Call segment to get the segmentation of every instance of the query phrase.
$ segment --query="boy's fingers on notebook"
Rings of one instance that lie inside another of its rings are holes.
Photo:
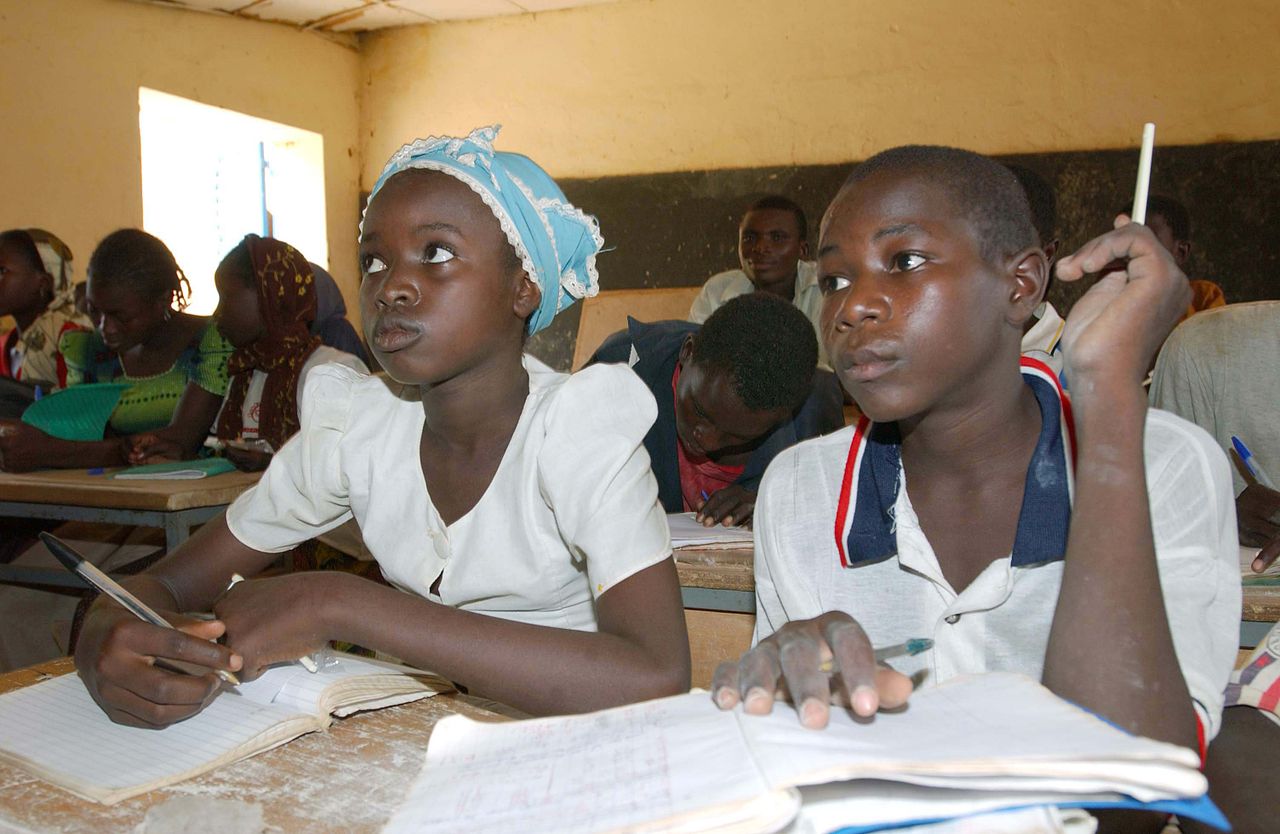
[[[872,645],[864,630],[854,619],[841,612],[831,612],[822,616],[822,629],[843,683],[850,708],[858,715],[866,717],[874,714],[879,707],[879,695],[876,689],[876,674],[877,666]]]
[[[822,668],[823,646],[809,634],[800,633],[789,635],[783,639],[779,648],[779,659],[785,680],[802,725],[810,729],[823,729],[828,723],[831,698],[830,678]]]
[[[726,710],[731,709],[739,703],[738,677],[739,661],[725,661],[718,665],[713,675],[711,690],[713,701],[720,708]]]
[[[782,673],[777,646],[773,637],[745,653],[739,662],[738,677],[738,691],[746,713],[758,715],[771,713]]]

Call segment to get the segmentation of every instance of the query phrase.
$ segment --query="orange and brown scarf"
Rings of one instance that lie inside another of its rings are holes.
[[[301,253],[282,241],[250,235],[245,238],[257,283],[260,312],[265,323],[266,335],[249,346],[235,350],[227,363],[231,381],[217,427],[217,438],[238,439],[243,431],[243,408],[253,371],[260,370],[267,374],[262,396],[258,435],[277,449],[299,429],[297,394],[299,378],[305,362],[320,343],[319,337],[311,335],[308,328],[316,313],[316,293],[312,269]]]

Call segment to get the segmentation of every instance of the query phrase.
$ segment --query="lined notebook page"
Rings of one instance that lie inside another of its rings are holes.
[[[437,724],[430,739],[426,764],[403,805],[384,829],[387,834],[430,834],[434,832],[598,832],[617,828],[639,820],[667,818],[711,805],[746,801],[768,792],[737,729],[735,715],[717,710],[705,692],[581,716],[532,720],[502,724],[484,724],[454,715]]]
[[[161,731],[132,728],[112,723],[92,700],[77,675],[68,674],[0,696],[0,756],[35,771],[38,775],[88,798],[103,801],[115,793],[139,787],[172,783],[224,756],[260,734],[268,735],[267,747],[295,737],[302,731],[290,718],[300,715],[294,710],[260,703],[235,694],[223,693],[199,715]],[[269,734],[281,721],[291,724]],[[314,716],[305,716],[307,724],[314,724]]]

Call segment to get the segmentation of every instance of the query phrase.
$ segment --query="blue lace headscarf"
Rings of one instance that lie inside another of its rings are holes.
[[[571,306],[575,299],[595,296],[599,290],[595,259],[603,244],[597,221],[571,204],[550,176],[531,160],[521,154],[493,151],[493,142],[501,126],[477,128],[465,137],[428,137],[403,146],[388,161],[371,191],[369,204],[392,176],[407,169],[427,169],[441,172],[460,180],[475,192],[496,216],[506,237],[519,256],[524,269],[541,291],[540,305],[527,322],[530,335],[546,327],[560,311]]]

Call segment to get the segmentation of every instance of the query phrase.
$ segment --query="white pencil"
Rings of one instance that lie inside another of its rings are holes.
[[[1155,131],[1155,123],[1144,123],[1138,173],[1131,216],[1132,221],[1139,224],[1145,224]]]

